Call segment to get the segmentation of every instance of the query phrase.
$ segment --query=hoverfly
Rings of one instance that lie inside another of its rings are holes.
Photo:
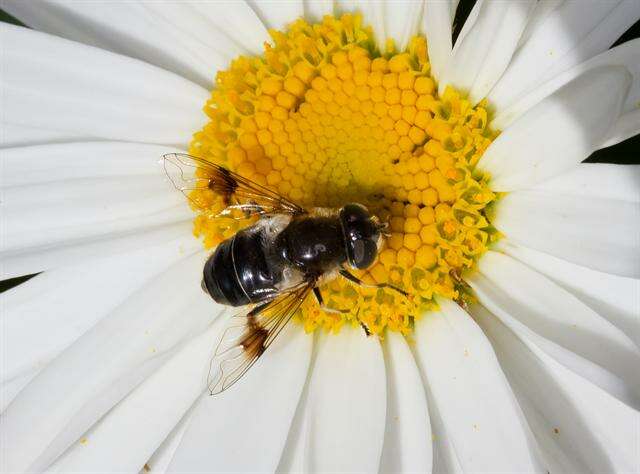
[[[163,156],[165,172],[175,187],[194,203],[189,192],[198,189],[209,189],[222,198],[226,208],[216,216],[234,217],[233,211],[241,211],[241,217],[259,216],[258,221],[219,244],[204,264],[202,287],[217,303],[234,307],[249,306],[246,311],[231,318],[240,322],[225,329],[211,362],[208,384],[210,395],[217,394],[228,388],[241,378],[267,349],[312,292],[320,307],[327,312],[344,313],[349,310],[326,307],[318,285],[333,278],[342,277],[358,285],[368,287],[389,288],[406,296],[404,291],[389,284],[367,285],[350,272],[348,267],[365,270],[374,263],[381,246],[386,227],[361,204],[351,203],[339,208],[316,208],[306,209],[273,191],[223,167],[187,154],[171,153]],[[207,177],[198,177],[195,172],[199,167]],[[203,205],[195,202],[196,207],[206,211]]]

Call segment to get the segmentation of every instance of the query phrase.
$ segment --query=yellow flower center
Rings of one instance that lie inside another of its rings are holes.
[[[485,216],[487,206],[497,198],[487,187],[487,178],[473,168],[496,134],[487,128],[487,112],[484,103],[474,107],[451,87],[439,98],[428,60],[426,41],[422,36],[413,38],[406,51],[396,52],[390,43],[385,55],[376,49],[372,29],[361,25],[360,17],[347,14],[338,19],[327,15],[319,25],[297,20],[287,32],[271,31],[275,46],[267,44],[261,57],[238,57],[227,71],[217,73],[216,86],[204,109],[211,120],[193,137],[190,153],[227,167],[305,206],[339,207],[349,202],[363,203],[382,220],[388,222],[390,234],[374,266],[357,274],[367,283],[389,282],[409,292],[409,297],[384,289],[364,289],[338,277],[322,289],[328,307],[351,309],[345,315],[321,311],[315,300],[309,297],[298,316],[308,332],[320,327],[336,332],[344,323],[365,324],[373,334],[387,329],[410,333],[415,318],[433,306],[436,295],[463,301],[467,296],[459,276],[473,265],[497,235]],[[251,223],[199,213],[195,220],[194,234],[204,239],[205,246],[211,248]],[[225,205],[209,191],[195,191],[194,200],[208,203],[217,212]]]

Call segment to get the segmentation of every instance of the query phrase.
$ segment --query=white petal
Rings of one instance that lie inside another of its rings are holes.
[[[640,110],[636,110],[624,114],[618,119],[607,135],[607,136],[599,148],[603,148],[617,144],[640,133]]]
[[[262,42],[269,37],[262,27],[263,39],[257,38],[258,29],[251,28],[257,25],[262,26],[251,9],[243,2],[210,2],[203,5],[196,2],[158,2],[154,3],[120,2],[115,7],[110,1],[74,2],[45,1],[36,3],[10,0],[2,5],[5,9],[30,27],[49,33],[139,59],[171,71],[208,88],[212,85],[217,70],[227,67],[233,58],[248,51],[260,53]],[[242,16],[247,39],[254,39],[253,44],[248,41],[236,42],[219,26],[221,17],[231,19]],[[200,13],[197,8],[210,10],[211,18]],[[244,43],[249,43],[253,48],[244,49]],[[212,18],[218,18],[218,22],[210,22]]]
[[[73,133],[73,130],[58,130],[32,126],[21,124],[15,124],[4,121],[1,124],[3,133],[0,137],[0,146],[18,146],[27,145],[33,143],[54,143],[82,139],[82,132]]]
[[[201,110],[209,96],[206,90],[176,75],[136,60],[27,29],[3,23],[0,27],[4,51],[1,58],[3,71],[2,83],[3,111],[2,122],[20,131],[18,136],[4,136],[3,146],[31,143],[42,138],[41,129],[48,130],[60,139],[73,139],[79,136],[131,141],[186,145],[194,132],[202,126],[205,117]],[[25,132],[30,129],[36,132],[32,138]]]
[[[3,202],[2,212],[5,228],[0,255],[8,260],[11,269],[11,259],[45,250],[49,251],[92,241],[117,238],[190,220],[193,215],[183,195],[170,184],[159,161],[163,147],[102,142],[32,147],[6,150],[8,175],[0,190]],[[114,153],[119,155],[110,160]]]
[[[603,66],[621,66],[626,68],[632,76],[631,88],[626,98],[623,111],[630,111],[638,107],[638,100],[640,100],[640,38],[628,42],[606,51],[587,61],[565,71],[533,89],[528,93],[522,95],[519,99],[509,106],[498,110],[496,116],[491,122],[491,126],[502,131],[507,128],[519,117],[536,104],[556,91],[561,87],[588,71]]]
[[[599,163],[582,163],[567,172],[530,188],[534,191],[546,192],[567,195],[618,200],[632,202],[640,202],[640,165],[622,165]]]
[[[536,2],[531,0],[507,3],[500,1],[488,0],[483,2],[479,2],[473,7],[479,9],[477,18],[473,26],[462,40],[458,40],[454,48],[450,63],[439,85],[439,91],[442,95],[447,85],[452,85],[458,88],[469,92],[471,101],[475,104],[485,97],[505,70],[517,46],[520,37],[527,23],[529,16]]]
[[[473,28],[475,24],[478,19],[484,3],[487,0],[478,0],[474,5],[464,22],[456,40],[455,44],[461,44],[462,42]],[[455,0],[453,1],[451,21],[453,23],[455,19],[456,11],[460,0]]]
[[[163,474],[167,472],[170,464],[181,442],[185,432],[191,421],[193,413],[194,405],[191,408],[167,438],[163,442],[146,464],[144,470],[156,474]]]
[[[415,337],[415,350],[418,363],[431,393],[430,406],[439,413],[448,440],[451,444],[450,453],[454,453],[464,472],[529,472],[537,470],[528,445],[525,425],[517,403],[499,366],[490,344],[469,315],[451,301],[438,300],[441,310],[425,313],[416,324]]]
[[[371,26],[374,33],[374,37],[378,50],[382,52],[386,51],[386,43],[387,35],[385,29],[385,0],[334,0],[334,14],[338,17],[344,14],[352,14],[356,13],[361,15],[363,24]]]
[[[220,307],[212,302],[201,290],[200,281],[205,252],[200,252],[177,263],[138,291],[68,348],[50,364],[25,388],[5,411],[0,433],[3,438],[5,451],[4,461],[8,471],[40,470],[48,465],[119,400],[161,363],[180,341],[201,331],[220,311]]]
[[[425,387],[427,395],[430,415],[433,443],[433,465],[432,472],[438,474],[463,474],[464,472],[461,461],[456,451],[456,447],[451,438],[448,436],[446,427],[441,415],[436,407],[433,394],[427,385]]]
[[[640,348],[640,319],[637,312],[640,307],[640,280],[621,277],[592,270],[540,252],[505,241],[500,241],[499,250],[517,259],[546,276],[573,294],[603,317],[622,330]]]
[[[602,1],[598,0],[567,0],[547,14],[544,20],[530,31],[530,38],[519,48],[501,79],[488,96],[489,102],[498,110],[502,110],[526,93],[560,73],[589,59],[608,49],[620,35],[630,27],[640,16],[640,3],[635,0]]]
[[[551,359],[534,345],[515,335],[484,309],[477,307],[471,307],[475,318],[490,338],[528,421],[545,456],[545,464],[550,472],[632,472],[638,460],[637,446],[640,441],[637,426],[640,421],[638,413]]]
[[[364,336],[363,330],[343,327],[338,335],[321,334],[316,359],[307,388],[306,398],[300,404],[277,472],[378,472],[385,430],[386,396],[386,383],[384,362],[381,347],[377,338]]]
[[[518,47],[519,47],[526,43],[537,28],[547,20],[549,15],[565,2],[565,0],[539,0],[536,5],[530,16],[524,32],[521,36]]]
[[[14,254],[45,246],[60,246],[75,240],[89,239],[131,232],[187,220],[191,213],[181,193],[173,192],[162,179],[155,176],[123,176],[116,178],[90,178],[8,188],[2,190],[4,208],[2,213],[6,228],[2,250],[3,254]]]
[[[180,152],[181,150],[160,145],[151,145],[125,142],[97,141],[92,142],[82,142],[39,145],[2,149],[3,174],[0,178],[0,187],[20,186],[76,179],[133,176],[155,175],[163,178],[163,169],[159,164],[163,154],[171,152]]]
[[[364,14],[363,9],[367,4],[374,4],[381,5],[382,1],[353,0],[334,0],[334,10],[337,15],[341,15],[347,13],[352,13],[356,12]]]
[[[219,318],[202,334],[190,341],[153,374],[136,388],[89,431],[83,437],[83,442],[75,444],[49,469],[54,472],[138,472],[191,406],[205,391],[210,359],[217,340],[225,324],[224,318]],[[127,443],[122,443],[122,437],[126,434]]]
[[[308,21],[317,22],[321,22],[325,15],[332,15],[334,7],[333,4],[333,0],[304,0],[304,16]]]
[[[350,13],[358,13],[362,15],[363,23],[371,26],[375,35],[376,45],[380,51],[385,52],[387,39],[393,39],[396,49],[400,51],[404,50],[412,36],[417,34],[422,20],[423,0],[397,0],[389,3],[382,0],[335,0],[335,9],[337,14]]]
[[[8,337],[3,346],[4,359],[0,377],[3,382],[46,364],[153,277],[184,256],[185,252],[192,253],[200,246],[197,240],[187,234],[178,239],[169,239],[161,244],[116,256],[88,260],[78,264],[45,272],[26,282],[0,295],[0,301],[3,311],[0,321],[0,332]]]
[[[495,216],[492,222],[511,241],[596,270],[623,276],[640,277],[640,239],[638,239],[640,222],[640,203],[594,197],[580,196],[543,191],[518,191],[506,195],[498,203]]]
[[[494,304],[495,294],[491,285],[483,276],[477,276],[477,280],[474,282],[482,296],[483,303],[489,302],[488,306],[495,308],[502,322],[522,338],[533,344],[559,363],[592,383],[627,405],[635,409],[640,407],[637,387],[589,359],[546,338],[533,331],[524,324]]]
[[[303,0],[245,0],[268,29],[275,29],[281,31],[286,31],[289,25],[295,21],[303,17],[304,13],[304,9]]]
[[[311,358],[313,338],[297,324],[290,324],[271,347],[239,382],[227,391],[213,397],[206,395],[201,398],[194,410],[192,418],[170,465],[168,472],[274,472],[278,464],[297,405],[305,383]]]
[[[452,23],[455,13],[457,2],[450,0],[425,0],[423,20],[423,33],[427,39],[427,45],[432,74],[437,80],[440,80],[443,72],[448,65],[451,57],[452,47]]]
[[[506,255],[495,252],[487,252],[479,262],[480,273],[471,276],[468,281],[477,293],[480,303],[512,328],[511,317],[544,339],[535,342],[544,350],[565,365],[584,376],[594,374],[594,383],[597,376],[603,379],[602,386],[621,386],[622,397],[637,406],[640,399],[640,374],[636,371],[640,363],[640,351],[625,334],[570,293],[525,265]],[[620,381],[616,382],[599,370],[598,366],[619,377]],[[555,344],[576,354],[588,362],[580,361],[555,346]]]
[[[563,172],[585,159],[603,140],[619,115],[632,78],[624,67],[596,67],[573,80],[540,102],[520,117],[491,144],[479,161],[478,166],[492,175],[491,188],[497,191],[510,191],[531,186]]]
[[[190,6],[206,18],[209,23],[209,28],[214,25],[216,29],[222,32],[253,55],[261,55],[264,51],[264,42],[272,42],[268,32],[263,23],[246,1],[230,0],[220,0],[213,2],[201,2],[197,1],[191,2]]]
[[[73,241],[60,246],[35,248],[19,253],[15,253],[2,256],[2,264],[0,268],[0,279],[10,278],[73,265],[86,260],[122,254],[158,245],[174,239],[178,239],[191,234],[193,225],[191,221],[184,221],[178,223],[146,229],[142,232],[137,232],[126,234],[117,234],[102,238]]]
[[[41,369],[38,365],[26,371],[6,382],[0,383],[0,413],[4,412],[6,408],[27,384],[38,374]],[[4,358],[3,363],[7,360]]]
[[[410,39],[418,33],[418,28],[421,22],[423,13],[423,0],[395,0],[393,1],[384,3],[385,11],[384,17],[385,25],[385,33],[388,38],[392,38],[398,51],[404,51],[408,44]]]
[[[400,472],[431,472],[433,460],[431,427],[424,388],[415,360],[407,343],[403,337],[395,332],[388,331],[385,336],[385,355],[387,379],[387,418],[385,439],[379,471],[383,473]]]

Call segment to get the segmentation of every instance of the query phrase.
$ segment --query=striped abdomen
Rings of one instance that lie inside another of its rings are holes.
[[[260,302],[273,297],[280,291],[275,287],[282,279],[281,272],[271,267],[265,255],[264,237],[262,228],[251,227],[240,231],[232,237],[219,244],[215,251],[209,258],[204,267],[203,286],[215,301],[221,304],[233,306],[239,306]]]

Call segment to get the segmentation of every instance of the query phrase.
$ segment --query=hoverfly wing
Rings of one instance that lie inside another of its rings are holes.
[[[180,191],[200,209],[207,210],[205,204],[194,201],[190,191],[201,189],[208,189],[222,197],[227,207],[218,215],[228,217],[233,217],[232,213],[234,209],[242,211],[245,217],[267,214],[289,214],[293,215],[306,213],[304,208],[275,192],[221,166],[191,155],[178,153],[163,154],[165,172],[175,187]]]
[[[254,364],[270,346],[298,310],[315,285],[315,281],[307,281],[289,290],[285,290],[277,297],[265,303],[257,305],[248,312],[233,316],[230,324],[223,333],[210,364],[208,380],[208,388],[211,395],[217,394],[227,389],[240,379]]]

